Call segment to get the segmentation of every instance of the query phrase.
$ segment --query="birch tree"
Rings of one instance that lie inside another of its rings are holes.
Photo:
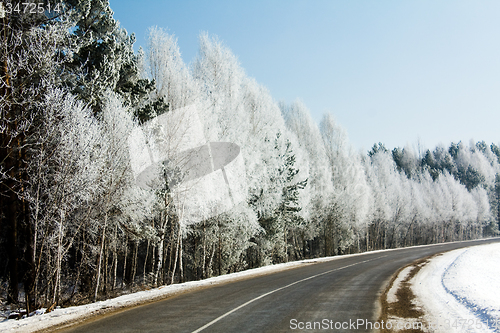
[[[333,254],[351,245],[356,239],[356,232],[363,230],[367,230],[369,207],[369,190],[361,163],[358,156],[354,153],[349,145],[346,134],[344,129],[337,125],[331,115],[326,114],[321,121],[320,128],[327,156],[330,164],[331,173],[331,179],[334,189],[330,200],[329,207],[328,227],[325,231],[325,253]]]
[[[288,106],[283,103],[280,104],[280,108],[288,129],[297,137],[297,142],[301,149],[306,155],[306,159],[308,166],[308,185],[306,189],[309,193],[307,202],[302,203],[302,207],[308,212],[306,225],[300,229],[302,241],[302,258],[312,254],[313,250],[310,247],[308,240],[312,239],[318,235],[323,225],[327,223],[327,214],[329,203],[328,199],[333,195],[334,189],[334,185],[332,181],[330,162],[328,159],[322,137],[318,126],[314,123],[306,106],[302,102],[298,101]]]
[[[85,212],[94,197],[101,191],[100,174],[102,160],[95,159],[95,149],[101,137],[100,129],[90,110],[86,108],[72,96],[60,90],[55,90],[48,94],[44,106],[44,115],[34,134],[41,141],[35,141],[32,155],[38,163],[33,163],[30,170],[31,190],[30,200],[33,212],[34,234],[34,256],[38,262],[36,276],[40,279],[37,283],[45,280],[52,289],[50,293],[52,303],[56,303],[60,300],[64,259],[81,229],[87,228],[90,218]]]
[[[102,136],[99,142],[101,149],[97,153],[102,163],[100,182],[101,190],[99,196],[95,198],[95,207],[100,224],[99,251],[96,272],[96,280],[94,294],[94,302],[97,298],[101,280],[102,264],[107,235],[109,231],[118,228],[122,231],[127,228],[140,230],[143,223],[152,218],[152,209],[154,201],[154,192],[140,190],[135,183],[132,173],[130,162],[128,140],[134,127],[138,126],[132,120],[131,113],[127,111],[122,102],[115,93],[108,92],[105,97],[105,102],[100,122],[102,130]],[[130,227],[133,223],[137,227]]]

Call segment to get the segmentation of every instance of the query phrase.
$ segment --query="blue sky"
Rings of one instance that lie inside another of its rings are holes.
[[[223,1],[109,0],[114,16],[129,33],[134,32],[137,38],[136,46],[146,47],[147,29],[152,26],[162,27],[177,37],[184,61],[189,64],[196,56],[198,49],[198,36],[203,31],[217,35],[235,54],[248,75],[269,89],[275,100],[289,102],[300,99],[308,106],[314,119],[319,122],[324,112],[331,112],[348,133],[351,142],[355,148],[368,150],[375,142],[383,142],[388,148],[420,145],[427,148],[459,141],[484,140],[488,143],[500,143],[500,1],[424,1],[357,1],[283,0]]]

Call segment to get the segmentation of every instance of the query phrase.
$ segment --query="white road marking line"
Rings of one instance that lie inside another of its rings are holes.
[[[344,269],[350,267],[377,259],[383,258],[387,256],[387,255],[375,258],[356,263],[342,267],[334,269],[315,275],[311,276],[276,289],[261,295],[231,310],[220,316],[208,323],[194,331],[191,333],[198,333],[214,324],[229,315],[244,307],[253,302],[271,294],[281,290],[285,289],[294,285],[326,274]]]

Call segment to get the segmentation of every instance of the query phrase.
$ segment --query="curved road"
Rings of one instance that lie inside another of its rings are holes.
[[[418,259],[441,252],[463,247],[500,241],[497,239],[463,242],[377,252],[354,256],[339,257],[335,260],[307,265],[275,273],[189,292],[157,302],[137,307],[67,329],[60,332],[208,332],[281,332],[314,331],[300,328],[310,323],[318,322],[322,324],[321,331],[333,328],[336,322],[345,325],[341,332],[367,332],[367,322],[374,323],[378,317],[378,297],[392,275],[400,268]]]

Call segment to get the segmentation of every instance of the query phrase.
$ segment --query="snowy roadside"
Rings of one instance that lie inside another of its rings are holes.
[[[500,332],[500,244],[496,243],[455,250],[439,255],[433,258],[417,272],[411,281],[411,288],[416,297],[414,305],[423,312],[424,331],[435,332]]]
[[[93,316],[114,312],[123,309],[150,302],[197,289],[240,280],[294,268],[308,264],[341,259],[346,256],[336,256],[334,257],[318,258],[267,266],[230,274],[219,276],[198,281],[193,281],[165,286],[148,290],[120,296],[112,299],[84,305],[64,308],[57,308],[49,313],[44,313],[45,309],[38,310],[36,315],[18,320],[5,320],[0,323],[0,332],[21,332],[26,333],[47,330],[54,327],[61,327],[73,325]],[[352,256],[364,255],[380,251],[375,251],[349,255]]]
[[[215,277],[199,281],[192,281],[184,283],[170,285],[130,294],[125,295],[99,302],[78,306],[63,308],[58,308],[49,313],[43,313],[45,309],[37,311],[39,314],[18,320],[5,320],[0,323],[0,332],[34,332],[48,330],[55,327],[61,327],[73,325],[84,320],[94,316],[110,313],[142,304],[198,289],[273,273],[302,266],[306,264],[310,264],[342,259],[351,256],[362,256],[380,252],[395,251],[399,249],[387,249],[347,255],[303,260],[299,261],[267,266],[230,274]],[[416,247],[439,246],[444,244],[430,244],[432,245],[413,246]],[[399,277],[404,280],[409,271],[407,269],[405,277]]]

